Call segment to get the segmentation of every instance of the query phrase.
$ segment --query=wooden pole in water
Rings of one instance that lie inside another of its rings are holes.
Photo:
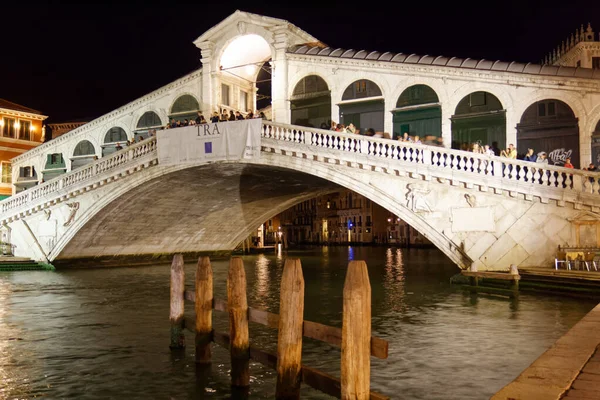
[[[302,342],[303,332],[304,290],[304,281],[300,259],[287,259],[284,267],[280,291],[280,313],[278,337],[276,399],[282,400],[300,399]]]
[[[343,293],[343,317],[341,363],[341,399],[346,400],[368,400],[370,396],[370,352],[371,330],[371,290],[366,262],[362,261],[351,261],[348,266]]]
[[[248,320],[248,309],[246,293],[246,279],[243,261],[240,257],[231,257],[227,285],[230,340],[231,361],[232,365],[231,370],[232,386],[241,387],[245,387],[249,386],[249,343]]]
[[[184,293],[185,287],[184,264],[182,254],[176,254],[173,259],[171,267],[170,300],[170,314],[171,334],[170,349],[181,349],[185,347],[185,339],[183,331],[184,325]]]
[[[196,351],[195,359],[197,363],[210,363],[211,359],[211,352],[210,343],[212,339],[212,318],[213,296],[213,272],[209,257],[205,256],[199,258],[196,271],[195,294],[195,308],[196,318],[195,325],[196,335],[195,337]]]

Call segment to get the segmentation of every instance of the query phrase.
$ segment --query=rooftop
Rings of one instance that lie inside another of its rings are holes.
[[[18,104],[7,100],[3,99],[0,98],[0,108],[8,109],[10,110],[24,112],[35,114],[41,114],[41,112]]]
[[[494,61],[490,60],[452,57],[409,54],[348,49],[315,46],[312,42],[300,45],[295,45],[288,49],[288,53],[294,54],[320,56],[347,59],[381,61],[405,64],[429,65],[459,68],[519,73],[536,75],[583,78],[600,79],[600,69],[582,68],[535,64],[531,63],[508,62],[498,60]]]

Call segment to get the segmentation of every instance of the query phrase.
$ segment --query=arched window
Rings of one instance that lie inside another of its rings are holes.
[[[82,140],[82,141],[78,143],[74,150],[73,156],[75,157],[82,156],[91,155],[95,155],[95,150],[93,145],[90,141],[86,140]]]
[[[94,146],[90,141],[86,140],[81,140],[74,149],[73,156],[71,159],[71,170],[74,170],[87,164],[93,162],[96,155]]]
[[[192,96],[187,94],[181,96],[176,100],[171,108],[171,113],[170,111],[169,117],[174,120],[195,119],[199,110],[200,112],[200,107],[198,101]]]
[[[508,144],[506,142],[506,117],[504,108],[499,99],[491,93],[482,91],[477,91],[471,93],[463,98],[456,107],[455,113],[451,118],[452,144],[452,148],[468,150],[470,145],[477,142],[483,146],[487,144],[499,155],[501,149],[505,149]]]
[[[427,141],[432,138],[427,139],[428,136],[441,137],[441,109],[438,96],[432,88],[426,85],[419,84],[411,86],[405,89],[399,97],[396,105],[396,109],[393,110],[393,138],[400,136],[407,132],[410,136],[419,136]]]
[[[127,142],[128,138],[126,132],[120,127],[114,127],[110,129],[109,129],[105,136],[104,141],[105,144],[108,144],[122,142]]]
[[[118,127],[113,127],[106,133],[102,147],[102,157],[106,156],[116,151],[117,151],[117,145],[124,148],[127,143],[128,139],[126,132],[122,128]]]
[[[326,82],[320,77],[316,75],[310,75],[301,79],[294,88],[291,98],[291,118],[292,124],[310,127],[322,127],[329,129],[331,122],[331,98],[330,91]]]
[[[369,80],[363,79],[361,80],[357,80],[347,87],[342,96],[342,101],[349,100],[371,97],[377,97],[382,96],[382,92],[378,85]]]
[[[433,103],[438,103],[439,99],[437,95],[434,90],[430,86],[420,84],[411,86],[404,90],[398,99],[396,106],[397,108]]]
[[[369,80],[363,79],[354,82],[347,87],[342,96],[342,100],[339,105],[340,115],[340,122],[346,126],[352,124],[359,129],[361,133],[365,133],[369,129],[383,133],[384,127],[384,111],[385,107],[382,92],[378,85]]]
[[[136,128],[138,130],[146,128],[151,128],[163,126],[159,116],[155,112],[151,111],[147,111],[142,115],[138,121]]]
[[[528,148],[532,148],[535,155],[542,151],[547,153],[550,164],[562,166],[567,158],[571,158],[571,163],[576,166],[580,165],[579,150],[579,133],[578,120],[570,106],[557,99],[544,99],[531,104],[524,112],[517,126],[517,150],[520,155],[526,154]]]
[[[139,119],[136,128],[134,132],[134,136],[133,140],[137,142],[140,138],[145,139],[150,136],[150,130],[160,128],[162,127],[162,122],[157,114],[153,111],[146,111]]]

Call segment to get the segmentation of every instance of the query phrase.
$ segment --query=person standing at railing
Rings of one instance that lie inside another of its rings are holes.
[[[499,154],[503,157],[504,157],[511,159],[516,159],[517,157],[517,150],[514,146],[513,144],[509,144],[508,148],[506,150],[502,150],[501,154]]]
[[[524,158],[524,161],[535,162],[537,161],[537,155],[534,154],[534,150],[532,148],[528,148],[527,152]]]

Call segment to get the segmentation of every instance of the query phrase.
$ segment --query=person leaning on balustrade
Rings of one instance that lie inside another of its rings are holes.
[[[511,159],[516,159],[517,157],[517,150],[514,146],[513,144],[509,144],[508,148],[506,150],[502,150],[500,155],[503,157],[505,157]]]

